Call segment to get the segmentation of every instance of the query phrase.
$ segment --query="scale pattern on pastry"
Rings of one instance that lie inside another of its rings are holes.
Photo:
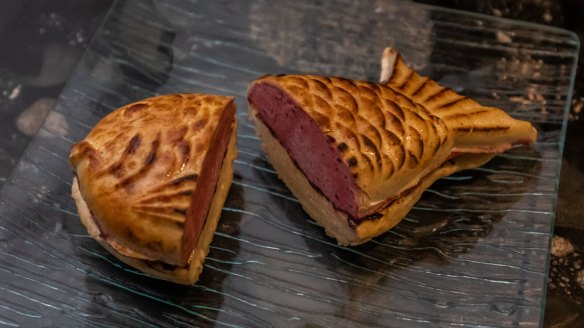
[[[359,244],[391,228],[403,218],[422,194],[435,180],[460,170],[484,165],[495,153],[504,151],[516,144],[535,142],[537,133],[531,123],[514,119],[501,110],[484,106],[424,78],[417,79],[412,70],[406,71],[399,56],[394,53],[392,66],[385,64],[385,70],[391,74],[388,85],[335,77],[296,75],[265,76],[253,82],[249,88],[250,115],[257,127],[268,157],[278,172],[309,214],[342,244]],[[335,220],[344,222],[354,230],[341,227]],[[412,79],[416,79],[417,91],[410,87]]]
[[[432,115],[429,111],[389,88],[378,84],[364,81],[354,81],[344,78],[332,77],[290,75],[288,76],[267,76],[254,82],[253,87],[268,88],[275,86],[294,99],[295,103],[303,109],[318,126],[350,171],[350,180],[354,179],[357,188],[352,188],[356,194],[356,207],[349,208],[339,203],[338,207],[346,210],[355,218],[366,216],[385,204],[388,200],[388,196],[398,196],[400,192],[418,183],[416,178],[420,178],[445,160],[453,145],[446,126],[439,117]],[[333,199],[333,191],[328,191],[326,186],[319,186],[326,195]],[[302,168],[306,164],[296,161]]]
[[[514,119],[498,108],[483,106],[471,98],[459,94],[451,88],[441,86],[428,77],[422,76],[406,64],[399,52],[389,47],[383,51],[381,62],[382,68],[380,82],[386,85],[417,103],[421,104],[433,114],[441,118],[450,127],[455,141],[454,145],[455,151],[466,152],[501,152],[509,148],[512,144],[527,143],[534,143],[537,134],[531,123]]]
[[[175,265],[185,265],[190,251],[183,249],[188,239],[199,239],[196,230],[189,226],[188,216],[194,216],[194,207],[209,206],[192,200],[198,188],[213,189],[200,191],[201,194],[213,193],[215,182],[201,182],[203,176],[208,175],[209,166],[220,168],[227,142],[234,128],[234,111],[233,98],[229,97],[194,94],[173,94],[146,99],[123,107],[106,116],[89,134],[86,139],[73,146],[70,157],[70,164],[74,167],[82,194],[93,216],[99,217],[99,228],[103,237],[116,251],[125,256],[147,260],[158,260]],[[205,164],[205,159],[220,151],[219,163]],[[196,221],[204,220],[204,217],[197,217]]]

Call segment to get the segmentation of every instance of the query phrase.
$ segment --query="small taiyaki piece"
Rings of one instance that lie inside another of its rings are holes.
[[[233,177],[233,162],[236,156],[236,132],[235,105],[232,97],[197,94],[172,94],[142,100],[117,109],[98,123],[85,139],[72,147],[69,161],[75,172],[72,191],[81,220],[93,238],[120,260],[154,277],[182,284],[192,284],[197,281]]]
[[[535,142],[536,132],[530,123],[514,120],[503,111],[492,108],[483,108],[490,115],[474,114],[480,110],[473,107],[470,111],[458,107],[469,103],[453,104],[453,114],[439,116],[421,102],[414,101],[405,93],[383,84],[323,76],[282,75],[263,77],[251,83],[248,90],[249,114],[256,127],[269,161],[309,215],[342,245],[355,245],[363,243],[395,226],[409,211],[424,191],[436,180],[460,170],[484,165],[495,154],[515,144]],[[401,76],[399,66],[392,69],[393,77]]]

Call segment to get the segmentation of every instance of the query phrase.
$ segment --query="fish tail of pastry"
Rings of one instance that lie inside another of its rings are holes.
[[[453,142],[455,150],[461,152],[501,152],[516,144],[524,144],[535,143],[537,136],[537,131],[529,122],[518,120],[513,118],[503,111],[497,108],[484,106],[472,99],[458,93],[450,88],[442,86],[427,77],[422,76],[406,64],[399,52],[392,48],[386,48],[383,52],[381,63],[381,71],[380,82],[388,86],[429,110],[432,114],[441,118],[453,133]]]

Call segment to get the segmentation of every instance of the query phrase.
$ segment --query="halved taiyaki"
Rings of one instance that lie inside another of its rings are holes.
[[[156,278],[183,284],[192,284],[197,281],[231,183],[233,174],[233,161],[236,156],[236,136],[235,105],[232,97],[197,94],[174,94],[150,98],[127,105],[111,113],[98,123],[85,139],[72,147],[69,161],[75,172],[72,191],[82,221],[91,236],[120,260]]]
[[[270,162],[309,215],[342,245],[355,245],[363,243],[395,226],[409,211],[424,191],[436,180],[460,170],[484,165],[495,153],[503,151],[515,144],[535,142],[537,132],[529,123],[513,119],[503,111],[493,108],[480,107],[487,114],[473,115],[480,110],[475,108],[468,112],[454,104],[456,114],[441,116],[435,114],[421,102],[415,102],[404,93],[399,92],[386,85],[335,77],[292,75],[264,76],[251,83],[248,91],[249,113],[263,142],[263,148]]]

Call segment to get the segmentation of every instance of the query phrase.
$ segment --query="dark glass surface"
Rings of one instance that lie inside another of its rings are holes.
[[[288,1],[275,6],[270,1],[192,2],[178,1],[117,2],[42,128],[0,193],[0,323],[27,326],[184,326],[188,325],[283,326],[349,326],[372,325],[399,326],[537,326],[541,324],[546,275],[567,113],[579,42],[574,35],[561,30],[401,2],[373,1],[369,2],[323,1],[317,6]],[[381,50],[389,44],[399,49],[408,61],[429,76],[489,105],[497,106],[520,118],[531,120],[539,130],[538,143],[531,147],[519,147],[501,155],[482,168],[459,173],[434,184],[403,223],[390,232],[365,245],[351,248],[339,247],[311,222],[265,161],[255,134],[246,117],[245,91],[248,81],[267,73],[319,73],[374,80],[378,77],[378,60]],[[66,160],[72,143],[79,140],[108,112],[133,100],[167,92],[200,92],[236,95],[240,125],[235,178],[200,281],[193,287],[176,286],[148,278],[120,263],[89,238],[78,219],[69,191],[72,174]]]

